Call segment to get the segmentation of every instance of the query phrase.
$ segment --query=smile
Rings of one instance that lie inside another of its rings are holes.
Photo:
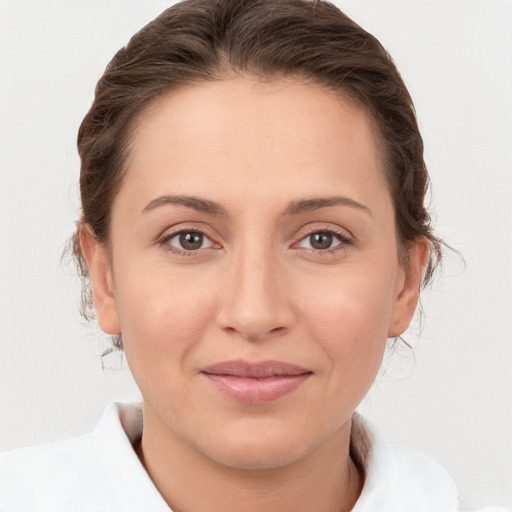
[[[255,405],[272,402],[296,389],[312,375],[311,371],[298,366],[276,361],[267,361],[255,363],[251,363],[241,360],[223,362],[207,367],[201,371],[216,389],[231,398],[239,402]]]

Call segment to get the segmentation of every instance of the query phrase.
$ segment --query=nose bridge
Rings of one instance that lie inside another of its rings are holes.
[[[257,340],[281,333],[288,329],[293,320],[293,316],[286,290],[286,278],[284,274],[282,264],[277,256],[272,240],[263,236],[248,237],[233,248],[227,273],[226,286],[223,292],[224,297],[220,315],[220,320],[223,328],[233,332],[237,332],[243,337],[250,340]]]

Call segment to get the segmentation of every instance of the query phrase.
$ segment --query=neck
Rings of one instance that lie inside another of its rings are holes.
[[[145,407],[143,435],[137,453],[158,490],[174,512],[217,512],[229,510],[243,510],[247,512],[262,511],[297,512],[301,511],[334,512],[348,511],[352,509],[362,489],[363,478],[350,456],[350,421],[313,452],[290,464],[268,469],[242,469],[225,466],[206,457],[185,440],[166,429],[159,428],[152,415],[147,413]]]

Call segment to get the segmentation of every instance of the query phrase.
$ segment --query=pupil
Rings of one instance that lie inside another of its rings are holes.
[[[333,238],[332,234],[326,233],[316,233],[311,236],[311,246],[316,249],[327,249],[331,247]]]
[[[203,241],[203,237],[202,233],[192,232],[181,233],[179,238],[180,244],[184,249],[191,250],[196,250],[201,248]]]

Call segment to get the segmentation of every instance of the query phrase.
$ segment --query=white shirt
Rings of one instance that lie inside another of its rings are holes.
[[[172,512],[159,493],[137,456],[132,445],[142,434],[142,410],[140,404],[109,404],[93,433],[73,439],[33,447],[17,449],[0,455],[0,512],[73,512],[77,511],[112,512]],[[429,458],[414,452],[392,446],[357,413],[353,420],[352,452],[365,469],[365,485],[352,512],[454,512],[458,510],[458,496],[454,482],[442,467]],[[496,508],[486,508],[485,512],[504,510]]]

